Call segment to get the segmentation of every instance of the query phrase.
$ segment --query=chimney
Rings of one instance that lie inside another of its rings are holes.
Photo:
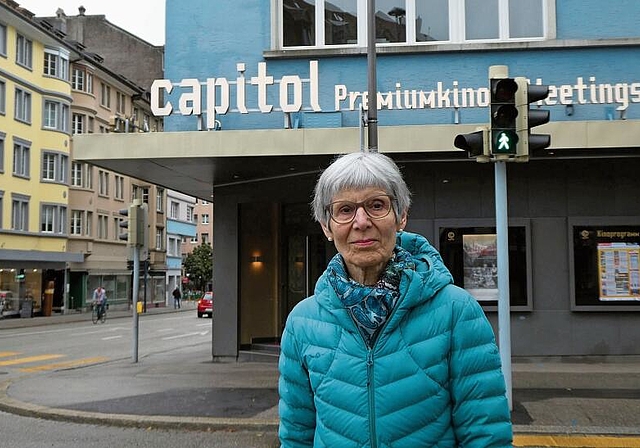
[[[86,11],[86,8],[83,6],[81,6],[77,9],[79,10],[79,14],[80,16],[84,16]]]

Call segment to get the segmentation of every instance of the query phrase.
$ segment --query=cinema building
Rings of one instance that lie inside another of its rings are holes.
[[[540,0],[482,3],[482,11],[474,11],[474,2],[403,0],[376,1],[378,121],[379,151],[391,156],[401,167],[414,198],[406,230],[424,234],[440,251],[457,284],[473,292],[497,328],[494,163],[479,163],[453,146],[454,137],[489,123],[489,66],[507,65],[510,76],[525,76],[531,84],[549,85],[551,95],[538,106],[550,111],[551,122],[535,130],[552,136],[549,149],[531,154],[527,163],[506,163],[512,353],[516,357],[639,355],[640,267],[640,39],[636,22],[640,6],[628,1],[621,12],[615,3]],[[337,155],[367,148],[367,132],[362,123],[367,103],[367,22],[365,1],[277,0],[254,2],[250,8],[239,2],[225,2],[224,15],[213,1],[190,2],[190,8],[168,1],[165,79],[155,81],[152,93],[153,113],[165,119],[165,133],[76,137],[77,158],[215,203],[213,358],[234,360],[243,349],[262,341],[278,341],[287,316],[294,305],[313,292],[314,283],[336,250],[312,219],[309,204],[317,175]],[[616,16],[615,27],[603,16]]]

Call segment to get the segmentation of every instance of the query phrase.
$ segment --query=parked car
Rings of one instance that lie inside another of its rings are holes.
[[[207,292],[198,300],[197,307],[197,314],[198,318],[203,317],[206,313],[209,317],[213,317],[213,292]]]

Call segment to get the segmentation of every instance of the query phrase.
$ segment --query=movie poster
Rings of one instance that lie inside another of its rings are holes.
[[[640,245],[636,243],[615,242],[617,243],[598,243],[597,247],[598,255],[599,279],[599,300],[604,301],[627,300],[640,300],[640,272],[639,263]]]
[[[497,241],[496,234],[468,234],[463,236],[464,287],[470,293],[480,302],[487,301],[497,301],[499,296],[498,292],[497,261]]]

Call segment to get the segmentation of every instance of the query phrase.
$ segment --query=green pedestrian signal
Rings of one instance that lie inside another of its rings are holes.
[[[518,141],[518,137],[516,132],[508,130],[500,130],[493,134],[492,135],[493,141],[492,143],[493,153],[498,154],[516,154]]]

